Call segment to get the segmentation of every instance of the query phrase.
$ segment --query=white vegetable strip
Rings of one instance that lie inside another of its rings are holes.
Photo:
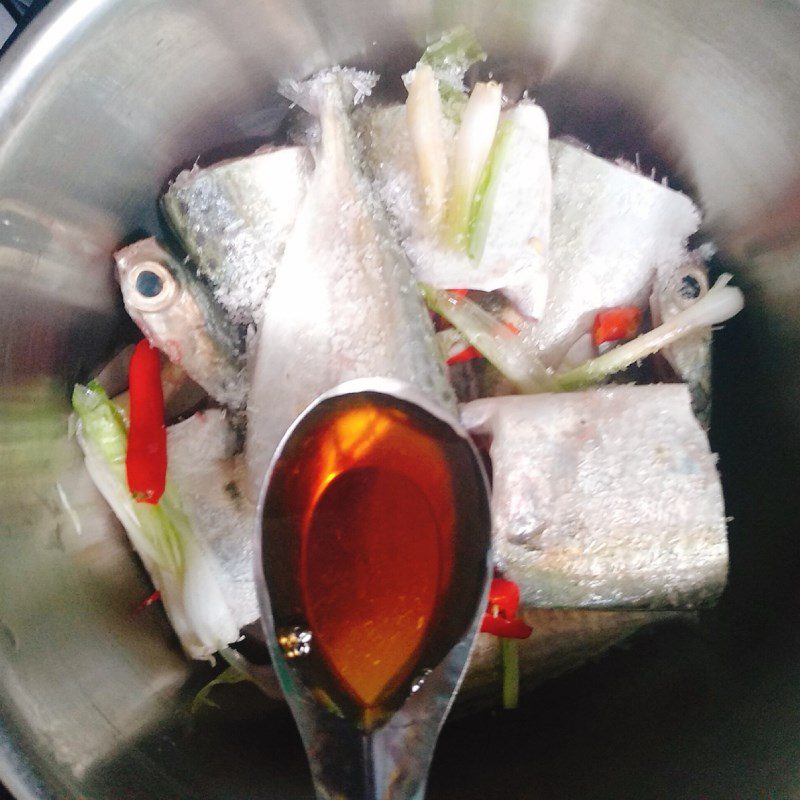
[[[406,110],[410,134],[415,153],[428,221],[434,226],[440,223],[445,207],[447,186],[447,157],[442,129],[442,106],[436,79],[432,68],[426,64],[420,63],[414,71],[408,90]]]
[[[519,335],[514,333],[471,300],[443,290],[438,290],[423,284],[421,288],[429,307],[446,319],[456,328],[467,342],[473,346],[522,392],[529,393],[548,391],[553,387],[552,377],[539,361],[530,348],[526,346]]]
[[[451,243],[462,248],[467,246],[467,235],[473,199],[492,147],[499,120],[502,97],[502,85],[494,82],[476,84],[466,106],[456,140],[453,168],[453,178],[447,212],[447,230]]]
[[[555,376],[558,389],[569,391],[582,388],[601,381],[610,375],[620,371],[671,344],[698,329],[720,324],[737,314],[744,306],[744,298],[740,289],[727,285],[733,276],[726,273],[721,276],[707,294],[665,323],[627,343],[614,348],[606,353],[562,374]]]

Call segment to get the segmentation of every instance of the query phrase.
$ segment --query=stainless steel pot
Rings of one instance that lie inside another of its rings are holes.
[[[312,796],[304,758],[288,716],[274,713],[248,689],[228,696],[224,714],[199,716],[191,729],[175,723],[177,711],[208,673],[188,669],[158,612],[132,613],[147,585],[123,541],[108,537],[110,518],[87,485],[66,430],[68,389],[132,332],[122,316],[109,265],[109,251],[125,237],[158,229],[155,198],[174,169],[204,155],[241,151],[279,129],[287,105],[274,94],[275,80],[333,63],[366,64],[395,73],[411,64],[426,36],[461,22],[476,31],[501,74],[534,88],[557,133],[571,133],[593,143],[601,154],[634,156],[677,180],[703,204],[723,261],[748,291],[749,308],[717,338],[714,433],[731,516],[731,581],[722,605],[694,627],[669,627],[529,695],[518,714],[457,719],[445,732],[434,766],[430,798],[800,798],[800,638],[798,634],[798,503],[800,280],[800,8],[786,0],[532,0],[468,1],[390,0],[53,0],[0,58],[0,777],[18,798],[232,798]]]

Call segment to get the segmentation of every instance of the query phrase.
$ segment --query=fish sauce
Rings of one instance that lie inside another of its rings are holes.
[[[312,410],[291,433],[273,467],[264,507],[263,565],[276,638],[289,668],[318,702],[367,731],[380,725],[396,710],[465,633],[476,612],[473,603],[463,603],[463,597],[479,598],[485,571],[488,508],[484,480],[470,445],[447,424],[417,406],[387,395],[371,392],[333,397]]]

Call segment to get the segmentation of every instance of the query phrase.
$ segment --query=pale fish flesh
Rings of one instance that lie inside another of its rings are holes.
[[[243,324],[258,323],[263,306],[313,168],[311,154],[306,147],[287,147],[276,149],[264,148],[249,156],[227,160],[206,168],[195,168],[179,173],[161,200],[169,223],[196,264],[200,275],[207,279],[217,300],[235,322]]]
[[[727,574],[726,524],[721,484],[705,434],[693,415],[687,387],[680,384],[605,387],[588,392],[479,399],[462,407],[462,421],[472,433],[491,437],[490,454],[494,475],[492,506],[495,559],[504,576],[519,583],[523,605],[551,607],[598,607],[692,608],[716,600],[724,587]]]
[[[396,244],[367,180],[359,168],[359,155],[336,74],[318,77],[321,140],[316,156],[316,166],[267,301],[258,339],[249,401],[246,449],[250,497],[257,497],[272,454],[291,423],[319,394],[347,380],[362,377],[391,377],[410,383],[437,402],[454,404],[434,338],[431,322],[405,256]]]
[[[125,309],[147,338],[217,401],[233,408],[243,407],[246,390],[243,369],[243,344],[238,329],[231,323],[205,286],[193,273],[189,266],[178,261],[154,237],[131,244],[114,254]]]
[[[664,350],[659,355],[664,360],[656,363],[660,365],[668,364],[670,369],[665,371],[664,379],[677,378],[687,384],[691,393],[693,409],[701,424],[707,429],[710,423],[711,403],[711,351],[712,329],[708,327],[688,335]],[[650,301],[650,308],[654,327],[670,319],[707,293],[709,287],[707,266],[700,253],[694,250],[685,262],[674,271],[657,276]]]
[[[253,575],[256,509],[245,497],[243,491],[244,470],[240,459],[232,457],[236,447],[236,437],[222,410],[213,409],[196,413],[191,417],[168,428],[169,480],[176,490],[207,565],[217,583],[239,629],[260,618]]]
[[[492,183],[492,211],[482,254],[477,260],[447,245],[439,231],[432,230],[426,218],[416,159],[408,130],[404,105],[368,108],[358,112],[357,118],[376,192],[386,208],[418,279],[438,288],[465,288],[485,291],[502,290],[527,317],[539,318],[543,312],[547,293],[546,257],[550,235],[551,176],[548,149],[548,122],[543,110],[531,102],[523,102],[501,115],[500,129],[505,131],[504,156],[498,160]],[[457,128],[451,120],[441,118],[445,141],[453,142]]]
[[[656,276],[671,273],[686,260],[686,241],[700,225],[700,213],[689,198],[627,168],[597,157],[579,147],[555,140],[550,142],[553,198],[550,245],[547,271],[550,282],[547,302],[543,316],[528,335],[547,365],[556,367],[576,340],[589,331],[596,312],[605,308],[634,305],[645,309]]]

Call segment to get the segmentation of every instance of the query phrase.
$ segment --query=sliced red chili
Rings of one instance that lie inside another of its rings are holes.
[[[484,614],[480,630],[503,638],[514,638],[523,639],[529,637],[533,629],[521,620],[515,618],[520,602],[520,595],[518,586],[513,581],[496,577],[491,582],[488,601],[488,611]]]
[[[160,359],[158,351],[146,340],[142,340],[135,348],[129,368],[130,421],[126,460],[126,468],[128,487],[137,502],[158,503],[165,489],[167,462],[167,446],[163,394],[160,375]]]
[[[507,638],[524,639],[529,637],[532,632],[532,628],[519,619],[507,619],[501,616],[494,616],[486,612],[483,617],[480,630],[482,632],[492,634],[501,638]]]
[[[641,321],[641,310],[634,306],[629,307],[620,307],[608,309],[600,312],[595,317],[592,330],[593,345],[597,346],[603,343],[629,338],[635,335]]]
[[[452,289],[448,290],[451,294],[457,297],[462,298],[466,296],[469,290],[464,288],[460,288],[458,289]]]
[[[500,578],[494,578],[491,583],[490,587],[488,605],[491,612],[497,611],[498,614],[508,619],[513,619],[516,615],[520,602],[520,595],[518,586],[512,581]]]
[[[477,358],[481,358],[482,354],[473,346],[469,346],[449,357],[447,360],[447,365],[451,365],[472,360]]]
[[[156,590],[137,605],[135,610],[138,612],[142,611],[155,603],[160,600],[161,596],[161,591]]]

